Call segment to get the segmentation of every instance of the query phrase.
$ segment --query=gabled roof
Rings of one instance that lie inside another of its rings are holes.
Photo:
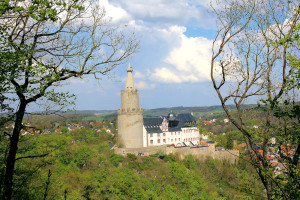
[[[178,120],[179,122],[177,126],[178,128],[187,127],[191,126],[192,125],[196,122],[195,118],[189,113],[182,113],[184,114],[179,114],[176,118],[177,122]]]
[[[194,117],[189,113],[182,113],[184,114],[179,114],[176,118],[174,114],[171,115],[170,113],[167,118],[167,119],[169,122],[169,131],[172,132],[177,132],[181,131],[181,128],[185,127],[189,127],[195,123],[196,123],[196,121]],[[164,118],[160,117],[145,117],[144,119],[143,117],[144,126],[148,133],[162,133],[162,131],[160,128],[160,127],[162,124]]]
[[[158,127],[154,127],[146,128],[145,126],[145,128],[148,134],[149,133],[162,133],[162,130]]]
[[[145,127],[148,126],[160,126],[162,124],[163,120],[161,117],[145,117],[147,118],[143,118],[144,125]]]
[[[147,132],[150,133],[162,133],[162,130],[160,128],[161,125],[163,121],[164,120],[160,117],[146,117],[148,118],[143,118],[144,126]]]
[[[179,114],[176,118],[176,120],[183,122],[188,122],[193,123],[191,122],[196,122],[195,118],[189,113],[181,113],[183,114]]]

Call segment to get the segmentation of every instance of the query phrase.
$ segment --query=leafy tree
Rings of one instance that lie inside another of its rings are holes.
[[[228,149],[233,149],[233,139],[231,134],[229,133],[228,133],[225,135],[226,139],[226,143],[225,148]]]
[[[62,134],[65,134],[69,132],[69,129],[66,127],[62,127],[61,130]]]
[[[83,145],[79,147],[74,154],[74,162],[80,167],[82,167],[86,165],[88,161],[92,158],[93,154],[93,153],[92,149],[85,145]]]
[[[212,6],[217,18],[218,32],[213,44],[213,53],[211,61],[211,80],[227,116],[243,135],[245,139],[251,164],[254,166],[266,190],[268,199],[296,199],[299,195],[299,181],[299,172],[298,168],[300,150],[299,145],[299,106],[296,95],[299,91],[299,46],[299,28],[300,6],[299,2],[280,0],[268,0],[264,1],[250,0],[225,0]],[[274,169],[268,158],[268,154],[272,152],[272,148],[269,147],[268,143],[272,137],[276,137],[277,143],[272,153],[278,152],[279,160],[286,168],[286,175],[283,175],[283,180],[275,176]],[[247,102],[251,102],[261,100],[264,104],[252,110],[252,120],[256,121],[258,128],[249,125],[249,111],[242,108]],[[262,154],[255,147],[255,142],[262,142]],[[293,146],[294,151],[290,152],[288,148],[288,144]],[[229,108],[231,103],[235,105],[236,111]],[[262,112],[255,112],[259,108]],[[260,122],[256,120],[259,115]],[[285,145],[285,151],[281,148]]]
[[[20,132],[23,127],[22,123],[25,112],[29,105],[36,102],[48,101],[45,107],[52,110],[58,106],[61,108],[73,103],[73,95],[68,93],[55,92],[54,88],[62,83],[62,82],[72,78],[80,78],[86,75],[92,75],[98,78],[102,75],[106,75],[113,69],[120,64],[124,63],[130,55],[136,51],[137,45],[133,35],[123,32],[121,27],[113,26],[105,15],[105,11],[96,2],[87,0],[78,0],[62,1],[58,0],[28,1],[18,1],[6,0],[0,2],[0,18],[1,22],[0,27],[0,58],[1,62],[0,71],[0,75],[1,109],[12,110],[14,127],[10,137],[10,143],[8,156],[7,156],[3,199],[11,199],[12,194],[13,178],[15,163],[19,140]]]

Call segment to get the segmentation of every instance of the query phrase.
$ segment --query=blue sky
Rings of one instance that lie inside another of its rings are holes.
[[[140,47],[138,52],[130,58],[129,62],[116,68],[108,77],[104,77],[99,81],[89,77],[82,79],[71,80],[64,89],[76,94],[77,98],[76,103],[76,109],[81,110],[85,110],[102,109],[107,110],[120,108],[120,90],[125,87],[126,69],[130,61],[134,71],[134,78],[136,86],[139,90],[140,96],[140,107],[147,109],[151,108],[181,106],[199,106],[218,105],[219,101],[216,96],[209,78],[209,67],[212,41],[216,33],[215,20],[213,16],[206,11],[209,10],[208,0],[153,0],[149,1],[143,0],[100,0],[101,4],[106,8],[108,16],[112,17],[112,23],[119,24],[128,24],[129,29],[133,30],[140,41]]]

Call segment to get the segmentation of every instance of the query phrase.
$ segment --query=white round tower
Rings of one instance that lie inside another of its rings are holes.
[[[139,94],[137,89],[135,89],[133,77],[132,73],[133,69],[129,63],[129,67],[127,69],[127,78],[125,88],[125,90],[121,90],[121,109],[118,110],[118,143],[120,147],[129,148],[138,148],[143,147],[143,110],[139,106]]]

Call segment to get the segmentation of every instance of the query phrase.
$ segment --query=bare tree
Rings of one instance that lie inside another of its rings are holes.
[[[43,99],[54,102],[60,106],[67,106],[72,96],[68,93],[61,93],[55,92],[54,88],[62,82],[71,78],[79,78],[85,75],[91,74],[98,78],[102,75],[106,75],[117,66],[125,62],[129,56],[133,54],[137,50],[138,44],[133,34],[130,33],[120,26],[113,25],[105,14],[105,10],[98,5],[97,1],[81,0],[75,0],[63,1],[57,0],[35,1],[27,0],[23,1],[12,1],[8,0],[0,2],[0,44],[1,42],[0,54],[1,64],[0,69],[1,73],[0,77],[1,83],[0,87],[1,95],[1,101],[5,98],[1,105],[2,110],[7,109],[3,105],[7,106],[7,102],[13,102],[16,107],[11,107],[14,115],[14,128],[10,138],[9,152],[7,157],[5,174],[3,199],[11,199],[12,195],[13,177],[20,132],[23,127],[22,122],[26,109],[29,105]]]
[[[225,112],[230,120],[243,134],[246,141],[250,162],[255,168],[266,190],[268,199],[295,199],[299,197],[299,172],[298,166],[299,158],[299,110],[292,116],[279,116],[277,111],[283,113],[284,108],[282,103],[285,101],[291,112],[297,108],[296,95],[299,90],[299,79],[292,78],[299,72],[299,64],[292,63],[288,56],[299,56],[299,17],[300,6],[299,1],[269,0],[225,0],[215,2],[212,7],[217,17],[218,32],[212,47],[211,72],[211,80]],[[245,104],[258,102],[260,99],[264,104],[262,112],[252,112],[260,115],[260,123],[257,128],[247,125],[249,110],[242,109]],[[272,152],[278,157],[278,163],[285,168],[281,177],[275,174],[275,167],[268,157]],[[269,141],[274,136],[277,140],[276,147],[270,148]],[[257,150],[255,142],[262,142],[262,151]],[[236,111],[228,109],[229,104],[235,104]],[[293,149],[292,156],[288,152],[288,145],[292,145]],[[293,85],[291,79],[298,84]]]

